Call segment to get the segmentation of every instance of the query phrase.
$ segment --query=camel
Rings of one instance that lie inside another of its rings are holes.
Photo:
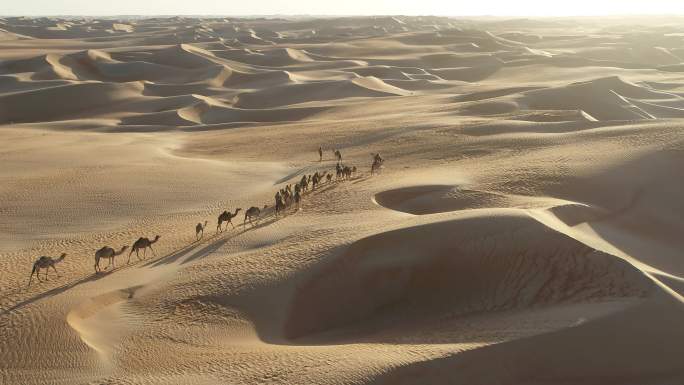
[[[59,278],[59,274],[55,267],[59,263],[64,260],[67,254],[63,252],[56,260],[51,257],[43,256],[40,257],[34,262],[30,278],[28,285],[31,285],[33,275],[35,274],[39,282],[41,281],[39,275],[41,269],[46,269],[45,280],[47,280],[48,273],[51,266]]]
[[[321,174],[320,176],[318,172],[316,172],[313,177],[312,180],[312,190],[315,190],[319,183],[321,179]]]
[[[339,161],[336,165],[336,179],[340,179],[343,175],[343,168]]]
[[[127,245],[124,245],[119,252],[108,246],[105,246],[95,252],[95,264],[94,266],[96,274],[97,273],[103,270],[99,267],[100,259],[109,259],[109,263],[105,270],[107,270],[111,265],[114,270],[115,266],[114,260],[117,255],[123,254],[128,247]]]
[[[240,210],[243,210],[240,208],[236,208],[234,213],[232,215],[229,211],[225,211],[219,215],[218,220],[217,229],[217,233],[222,232],[221,225],[222,227],[223,222],[225,222],[230,223],[233,228],[235,228],[235,227],[232,223],[232,217],[233,219],[237,215]],[[226,231],[227,229],[227,223],[226,225]]]
[[[139,250],[143,248],[143,260],[145,257],[147,247],[152,250],[154,256],[156,257],[156,253],[152,247],[152,244],[155,243],[159,240],[160,236],[156,235],[153,241],[148,238],[142,237],[135,241],[129,253],[127,264],[129,264],[131,255],[135,250],[138,260],[141,260],[139,256]]]
[[[342,156],[340,151],[335,149],[334,154],[338,162],[342,160]]]
[[[380,171],[383,166],[384,160],[380,155],[379,153],[374,153],[376,154],[371,153],[373,160],[371,167],[371,175],[374,175],[375,173]]]
[[[383,166],[384,161],[382,160],[378,160],[376,157],[373,162],[371,168],[371,175],[373,175],[378,172],[380,171]]]
[[[323,152],[322,147],[319,147],[318,151],[319,157],[319,162],[322,161]]]
[[[249,208],[249,209],[245,211],[245,215],[243,224],[246,228],[246,223],[249,218],[249,220],[250,224],[254,225],[252,221],[252,218],[256,218],[257,225],[258,223],[261,212],[261,211],[262,210],[257,207],[253,206]]]
[[[307,191],[308,189],[308,179],[306,175],[303,175],[300,181],[301,188],[303,191]]]
[[[332,180],[332,173],[327,173],[326,175],[327,183],[330,183]]]
[[[343,171],[343,177],[348,180],[349,179],[351,179],[352,173],[352,168],[348,166],[344,166]]]
[[[300,208],[301,196],[298,190],[294,195],[294,201],[296,205],[297,209],[297,212]]]
[[[275,203],[275,209],[276,217],[277,217],[279,212],[285,209],[285,204],[282,199],[278,196]]]
[[[285,190],[283,194],[282,193],[283,199],[283,201],[286,207],[288,207],[291,205],[292,201],[292,194]]]
[[[197,224],[195,229],[196,231],[196,237],[198,240],[202,238],[203,238],[203,231],[206,227],[208,223],[208,221],[205,221],[204,224],[200,223]]]

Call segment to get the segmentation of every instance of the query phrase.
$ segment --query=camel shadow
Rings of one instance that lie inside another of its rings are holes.
[[[315,190],[311,191],[307,196],[311,194],[318,194],[326,192],[335,189],[339,186],[339,183],[329,183],[331,184],[326,184],[319,187]]]
[[[370,179],[371,177],[371,175],[367,175],[369,176],[361,176],[354,178],[351,179],[352,184],[356,184]]]
[[[185,264],[201,259],[214,252],[227,243],[230,238],[225,238],[217,241],[213,242],[202,248],[194,252],[182,261],[181,264]]]
[[[98,280],[106,275],[93,274],[70,282],[33,296],[16,304],[11,307],[0,312],[0,316],[3,316],[30,304],[42,299],[51,297],[64,292],[80,285],[86,283]]]
[[[172,263],[176,261],[196,246],[197,241],[190,244],[177,249],[166,255],[158,259],[154,259],[149,261],[142,264],[143,267],[157,266],[164,262],[164,264]]]
[[[266,216],[262,216],[258,223],[255,222],[252,224],[243,225],[243,231],[239,234],[242,234],[250,231],[259,229],[277,222],[290,214],[279,214],[278,218],[274,214],[270,214]]]

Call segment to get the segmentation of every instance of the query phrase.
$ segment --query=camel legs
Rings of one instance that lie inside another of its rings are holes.
[[[58,272],[54,264],[52,265],[50,265],[57,275],[59,277],[60,277]]]
[[[149,247],[152,251],[153,254],[156,259],[156,256],[157,258],[156,253],[153,248],[151,244]]]

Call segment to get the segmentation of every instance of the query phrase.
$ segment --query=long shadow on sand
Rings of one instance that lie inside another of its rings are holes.
[[[191,253],[193,249],[193,245],[187,247],[179,251],[156,260],[148,262],[142,265],[146,267],[150,266],[155,267],[167,264],[171,264],[183,258],[180,264],[185,264],[195,260],[200,259],[212,253],[220,248],[231,238],[222,238],[212,242],[201,248]]]
[[[95,274],[89,276],[74,280],[70,282],[54,288],[24,300],[14,305],[7,309],[1,311],[0,316],[3,316],[32,303],[39,300],[53,296],[80,285],[89,282],[95,281],[105,276],[106,275],[102,275]]]

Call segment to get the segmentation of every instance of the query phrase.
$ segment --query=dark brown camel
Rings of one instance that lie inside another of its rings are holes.
[[[142,249],[143,251],[143,259],[145,259],[146,253],[146,249],[149,248],[151,249],[154,256],[156,257],[156,253],[151,245],[158,241],[160,237],[159,235],[156,235],[153,241],[148,238],[144,237],[139,238],[133,245],[129,254],[127,264],[130,263],[131,254],[135,251],[138,260],[141,260],[139,254],[139,250]]]
[[[235,213],[231,214],[230,212],[226,211],[225,211],[219,215],[218,220],[217,229],[217,233],[222,232],[221,225],[222,227],[223,222],[225,222],[230,223],[233,228],[235,228],[234,224],[232,224],[232,217],[233,219],[237,215],[240,210],[243,210],[240,208],[235,208]],[[227,223],[226,225],[226,231],[227,229]]]

